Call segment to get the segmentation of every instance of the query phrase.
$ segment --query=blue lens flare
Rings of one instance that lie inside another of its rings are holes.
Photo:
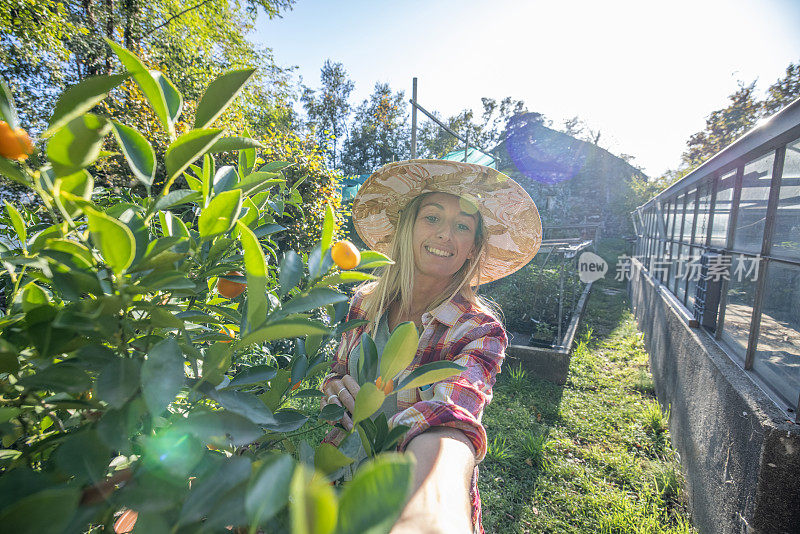
[[[175,477],[181,479],[185,478],[201,460],[205,450],[202,444],[192,435],[172,429],[165,429],[152,436],[147,438],[143,441],[144,459],[152,473],[160,477]]]
[[[587,143],[576,140],[565,134],[545,127],[534,114],[517,114],[509,120],[507,127],[506,149],[517,170],[527,177],[540,183],[550,185],[560,183],[573,178],[585,166],[588,150]]]

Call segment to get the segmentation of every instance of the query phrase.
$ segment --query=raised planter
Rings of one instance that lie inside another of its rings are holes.
[[[566,383],[569,367],[572,345],[592,287],[592,283],[588,283],[584,289],[571,316],[571,320],[560,345],[544,348],[515,344],[509,345],[506,352],[507,358],[506,365],[514,365],[521,364],[526,371],[534,376],[544,379],[559,385]]]

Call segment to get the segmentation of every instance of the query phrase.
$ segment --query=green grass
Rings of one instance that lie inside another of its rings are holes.
[[[616,256],[624,251],[625,242],[605,241],[599,252],[610,263],[608,276],[595,284],[573,353],[567,385],[557,386],[517,369],[507,369],[499,377],[493,402],[487,407],[483,420],[489,437],[489,453],[482,464],[479,486],[482,498],[485,530],[489,533],[696,533],[691,525],[683,491],[680,467],[669,441],[669,409],[663,411],[655,399],[653,383],[648,370],[648,358],[627,301],[623,283],[614,281]]]

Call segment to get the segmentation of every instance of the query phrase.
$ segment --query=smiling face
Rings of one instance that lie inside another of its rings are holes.
[[[445,193],[432,193],[423,199],[418,213],[414,222],[412,243],[414,254],[415,280],[426,278],[431,282],[447,285],[453,276],[475,252],[476,233],[479,222],[479,217],[474,207],[456,196]]]

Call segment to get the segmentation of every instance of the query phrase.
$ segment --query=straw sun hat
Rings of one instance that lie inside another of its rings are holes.
[[[430,192],[449,193],[463,198],[474,204],[481,213],[488,238],[484,262],[477,283],[482,284],[507,276],[527,264],[536,255],[542,240],[542,226],[537,208],[528,194],[518,183],[499,171],[480,165],[444,160],[417,159],[390,163],[375,171],[361,186],[353,203],[352,212],[355,229],[364,242],[372,249],[388,255],[401,211],[415,196]]]

